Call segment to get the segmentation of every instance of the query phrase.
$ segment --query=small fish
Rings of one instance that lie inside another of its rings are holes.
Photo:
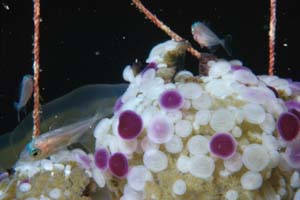
[[[24,162],[38,160],[45,158],[58,151],[72,144],[77,142],[88,130],[92,128],[96,121],[99,117],[97,113],[94,117],[81,121],[47,132],[34,139],[29,143],[26,146],[23,150],[20,155],[19,161]]]
[[[200,22],[196,22],[192,25],[191,30],[194,39],[202,48],[205,47],[211,50],[212,50],[214,46],[220,45],[223,47],[228,54],[229,55],[231,55],[230,49],[226,46],[225,41],[226,40],[222,40],[213,32],[203,23]]]
[[[18,121],[20,121],[20,111],[24,108],[31,97],[33,92],[33,84],[34,84],[33,80],[33,76],[31,75],[25,75],[23,78],[20,88],[21,88],[20,91],[19,102],[15,102],[14,105],[18,113]]]

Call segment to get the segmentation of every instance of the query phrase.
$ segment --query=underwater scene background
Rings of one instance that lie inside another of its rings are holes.
[[[41,1],[41,62],[40,85],[43,104],[59,97],[81,86],[99,83],[122,83],[122,71],[125,66],[132,63],[137,59],[144,63],[146,57],[153,46],[170,38],[150,22],[128,1],[63,1]],[[229,34],[232,38],[231,47],[233,54],[232,58],[240,59],[257,74],[266,74],[268,62],[268,36],[269,14],[269,1],[168,1],[151,0],[142,2],[158,17],[176,32],[189,41],[202,52],[207,50],[198,48],[197,44],[193,41],[190,28],[193,22],[198,21],[206,22],[213,31],[222,39]],[[32,51],[33,23],[32,18],[33,6],[31,1],[15,1],[3,0],[0,5],[0,134],[12,131],[18,124],[16,111],[12,104],[18,100],[20,82],[25,74],[33,74],[32,66],[33,58]],[[299,38],[298,22],[300,17],[294,1],[279,1],[277,9],[276,55],[275,74],[283,78],[291,78],[299,82],[298,52]],[[189,55],[186,57],[187,66],[196,66],[197,60]],[[221,47],[215,52],[218,57],[229,58]],[[29,113],[32,109],[32,99],[26,108]],[[197,72],[197,67],[190,67],[190,71]]]

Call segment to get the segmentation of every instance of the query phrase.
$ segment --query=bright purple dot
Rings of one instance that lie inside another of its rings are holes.
[[[129,110],[126,110],[121,113],[119,117],[119,121],[118,130],[120,137],[126,140],[131,140],[137,137],[142,131],[143,127],[143,123],[142,119],[138,114],[133,111]]]
[[[230,134],[226,133],[218,133],[213,136],[212,137],[210,141],[210,150],[214,155],[223,159],[228,159],[232,157],[235,153],[236,152],[237,144],[235,140]]]
[[[286,149],[285,155],[288,163],[291,167],[298,169],[300,169],[300,139],[296,139],[296,140],[289,144],[287,148]]]
[[[243,66],[238,65],[234,65],[230,67],[232,68],[231,69],[232,71],[243,70],[252,71],[248,68]]]
[[[167,110],[174,110],[179,109],[183,106],[184,102],[183,97],[176,89],[170,89],[165,91],[164,91],[161,95],[159,99],[159,103],[161,107]]]
[[[288,100],[290,101],[286,101],[285,104],[288,109],[288,111],[296,115],[300,121],[300,102],[299,102],[292,100]]]
[[[152,69],[157,70],[158,68],[156,63],[154,62],[149,63],[142,71],[141,74],[144,74],[147,70]]]
[[[128,172],[128,161],[125,155],[119,152],[115,153],[109,158],[109,168],[112,174],[117,177],[122,178],[126,176]]]
[[[299,118],[298,120],[297,116],[292,113],[288,112],[285,112],[280,115],[278,120],[277,123],[277,129],[282,139],[286,141],[291,141],[297,137],[299,131],[300,125]]]
[[[108,164],[109,154],[107,150],[103,148],[101,149],[96,150],[96,151],[94,155],[95,164],[99,169],[104,170],[106,169]]]
[[[123,104],[122,99],[121,101],[121,97],[119,97],[116,101],[114,107],[114,112],[118,112],[122,106]]]

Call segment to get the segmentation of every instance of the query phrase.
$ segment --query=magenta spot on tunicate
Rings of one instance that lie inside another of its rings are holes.
[[[155,116],[151,121],[147,131],[148,135],[147,135],[148,137],[152,142],[160,144],[168,142],[172,137],[173,135],[173,130],[174,132],[172,125],[166,116]]]
[[[232,157],[235,154],[237,145],[235,140],[230,134],[226,133],[218,133],[213,136],[212,137],[210,141],[210,150],[214,155],[223,159],[228,159]]]
[[[114,107],[114,112],[118,112],[122,106],[123,104],[122,99],[121,101],[121,97],[119,97],[116,101]]]
[[[234,65],[230,67],[232,68],[231,69],[232,71],[243,70],[252,71],[248,68],[243,66],[238,65]]]
[[[144,74],[147,70],[152,69],[157,70],[158,68],[156,63],[154,62],[149,63],[142,71],[141,74]]]
[[[298,120],[297,116],[292,113],[288,112],[285,112],[280,115],[278,120],[277,123],[277,129],[282,139],[286,141],[291,141],[297,137],[299,131],[300,125],[299,118]]]
[[[300,121],[300,102],[299,102],[292,100],[288,100],[290,101],[286,101],[285,104],[288,109],[288,111],[296,115]]]
[[[274,87],[270,86],[267,86],[274,94],[276,97],[277,99],[279,96],[279,95],[277,91]]]
[[[96,151],[94,155],[95,164],[99,169],[104,170],[106,169],[108,164],[109,154],[107,150],[103,148],[101,149],[96,150]]]
[[[129,110],[126,110],[121,113],[119,117],[118,131],[121,138],[126,140],[130,140],[135,138],[142,132],[143,124],[142,119],[138,114],[133,111]]]
[[[291,167],[298,169],[300,169],[300,139],[297,139],[290,143],[286,149],[285,155],[288,163]]]
[[[128,161],[125,155],[119,152],[115,153],[109,158],[109,168],[112,174],[117,177],[122,178],[127,175],[128,171]]]
[[[171,90],[167,90],[162,93],[159,99],[159,103],[162,108],[168,110],[174,110],[179,109],[183,106],[184,102],[183,97],[176,89],[169,89]]]

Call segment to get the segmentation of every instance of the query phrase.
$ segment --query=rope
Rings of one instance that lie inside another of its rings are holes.
[[[270,0],[270,18],[269,41],[269,65],[268,74],[270,75],[274,75],[274,71],[275,57],[275,40],[276,22],[276,0]]]
[[[174,32],[167,26],[162,22],[146,8],[144,6],[140,1],[141,0],[132,0],[132,1],[139,10],[146,15],[147,18],[159,28],[162,30],[174,40],[178,42],[183,41],[187,41],[180,36]],[[187,49],[187,51],[197,58],[200,59],[201,55],[201,53],[199,52],[191,46],[190,45]]]
[[[39,113],[40,109],[39,94],[39,78],[40,58],[40,32],[39,28],[40,22],[40,0],[34,0],[34,19],[33,17],[34,23],[34,41],[33,45],[34,45],[33,51],[34,57],[34,61],[33,65],[34,71],[34,100],[33,121],[34,123],[33,128],[33,138],[37,137],[40,133],[40,118]]]

